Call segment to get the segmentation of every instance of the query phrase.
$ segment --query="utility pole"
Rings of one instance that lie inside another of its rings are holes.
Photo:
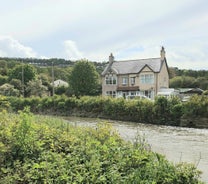
[[[22,94],[24,98],[24,71],[23,60],[22,63],[22,73],[21,71],[22,75]]]
[[[52,96],[54,96],[54,65],[52,61]]]

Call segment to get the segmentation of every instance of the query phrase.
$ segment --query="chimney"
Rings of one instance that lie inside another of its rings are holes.
[[[161,58],[161,60],[164,60],[165,58],[165,50],[163,46],[162,47],[160,52]]]
[[[114,57],[112,53],[111,53],[109,57],[109,63],[113,63],[114,61]]]

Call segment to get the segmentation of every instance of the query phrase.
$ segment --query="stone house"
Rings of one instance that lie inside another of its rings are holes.
[[[102,96],[122,97],[126,98],[128,96],[145,96],[149,98],[154,99],[155,95],[157,95],[158,91],[163,88],[169,88],[169,76],[167,62],[165,55],[165,50],[162,46],[160,53],[160,57],[156,58],[152,58],[132,60],[118,61],[114,60],[113,53],[109,57],[109,62],[108,64],[102,73]]]

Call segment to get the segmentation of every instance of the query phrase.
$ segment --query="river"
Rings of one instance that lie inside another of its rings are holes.
[[[151,150],[165,155],[167,159],[175,163],[181,162],[185,162],[192,163],[196,165],[198,169],[202,171],[202,180],[208,183],[208,129],[200,129],[188,128],[165,126],[151,125],[145,124],[126,122],[118,121],[114,121],[110,120],[115,129],[120,133],[121,137],[128,141],[134,141],[137,134],[143,136],[147,142],[150,146]],[[70,117],[66,119],[72,123],[78,126],[96,126],[97,123],[104,121],[106,122],[107,120],[94,119],[88,118],[84,118]]]

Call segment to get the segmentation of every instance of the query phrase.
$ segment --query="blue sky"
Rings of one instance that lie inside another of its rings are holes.
[[[165,46],[168,65],[184,69],[208,69],[208,0],[105,0],[17,0],[19,1],[9,0],[5,1],[0,0],[1,4],[0,9],[0,20],[1,24],[0,33],[0,57],[25,57],[48,58],[61,58],[75,60],[86,58],[91,61],[107,61],[111,51],[117,60],[136,59],[154,57],[159,57],[161,46]]]

